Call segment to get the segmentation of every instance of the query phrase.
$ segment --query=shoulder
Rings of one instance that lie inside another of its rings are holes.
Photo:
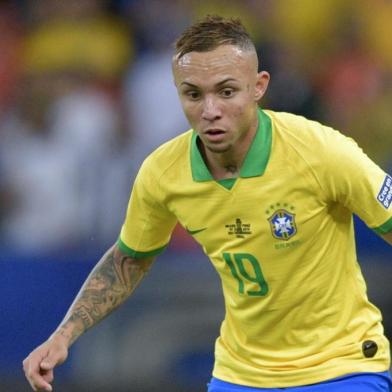
[[[273,136],[273,142],[272,153],[277,161],[282,161],[286,167],[293,167],[294,172],[303,176],[307,173],[314,178],[321,188],[325,190],[334,188],[334,185],[327,185],[342,179],[348,183],[354,178],[358,167],[363,167],[367,172],[372,168],[372,163],[353,139],[330,127],[304,117],[291,114],[266,111],[266,114],[270,116],[272,122]]]
[[[283,112],[277,112],[266,110],[266,114],[270,116],[275,131],[283,136],[291,139],[295,139],[307,141],[312,140],[321,142],[327,142],[329,138],[341,135],[338,131],[317,121],[311,120],[299,115]]]
[[[317,121],[311,120],[301,116],[283,112],[276,112],[265,110],[266,114],[271,118],[274,135],[276,141],[284,144],[287,148],[292,147],[300,156],[314,156],[314,159],[318,160],[334,154],[343,154],[352,148],[356,143],[350,138],[346,136],[339,131],[329,126],[323,124]]]
[[[163,144],[151,153],[144,161],[140,169],[139,174],[152,174],[157,180],[164,174],[170,171],[174,171],[175,172],[181,169],[189,160],[189,156],[192,134],[192,129],[185,132]]]

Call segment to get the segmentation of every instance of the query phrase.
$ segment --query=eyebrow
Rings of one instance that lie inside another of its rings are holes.
[[[223,80],[216,84],[217,88],[218,87],[228,82],[235,81],[237,80],[233,78],[230,78],[230,77]],[[186,82],[185,81],[181,83],[180,86],[182,85],[186,85],[194,88],[198,88],[198,86],[188,82]]]

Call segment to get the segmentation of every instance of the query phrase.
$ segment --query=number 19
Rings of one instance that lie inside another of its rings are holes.
[[[235,253],[233,254],[224,252],[223,257],[225,261],[229,267],[232,275],[238,281],[239,287],[239,293],[244,294],[244,287],[245,285],[244,280],[259,284],[259,290],[255,291],[251,290],[247,290],[246,294],[250,296],[263,296],[267,294],[269,289],[267,283],[264,278],[260,265],[258,261],[253,255],[246,253]],[[244,262],[250,263],[254,271],[254,276],[251,276],[246,270]]]

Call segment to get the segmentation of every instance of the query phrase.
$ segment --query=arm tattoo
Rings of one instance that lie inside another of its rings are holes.
[[[92,271],[86,280],[75,300],[56,332],[57,333],[69,339],[71,344],[84,332],[109,314],[124,302],[134,290],[148,271],[152,263],[153,258],[137,260],[123,254],[114,246],[105,254]]]

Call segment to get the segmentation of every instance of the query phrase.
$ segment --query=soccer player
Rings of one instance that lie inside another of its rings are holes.
[[[258,60],[254,45],[240,21],[210,16],[188,28],[177,41],[173,64],[174,79],[183,108],[192,128],[160,147],[145,160],[135,181],[123,227],[118,241],[101,259],[88,277],[64,319],[49,339],[33,351],[24,361],[25,374],[34,390],[52,391],[53,368],[66,359],[69,348],[82,333],[106,316],[127,299],[148,271],[155,257],[165,249],[177,222],[187,229],[201,245],[221,277],[226,310],[220,336],[216,341],[213,377],[208,388],[209,392],[245,391],[250,392],[284,389],[293,392],[354,391],[358,392],[389,391],[391,387],[389,343],[384,335],[379,310],[368,301],[365,284],[356,257],[352,213],[356,214],[387,241],[392,244],[392,178],[371,161],[354,142],[333,129],[295,115],[259,109],[258,104],[268,86],[269,74],[264,71],[258,72]]]

